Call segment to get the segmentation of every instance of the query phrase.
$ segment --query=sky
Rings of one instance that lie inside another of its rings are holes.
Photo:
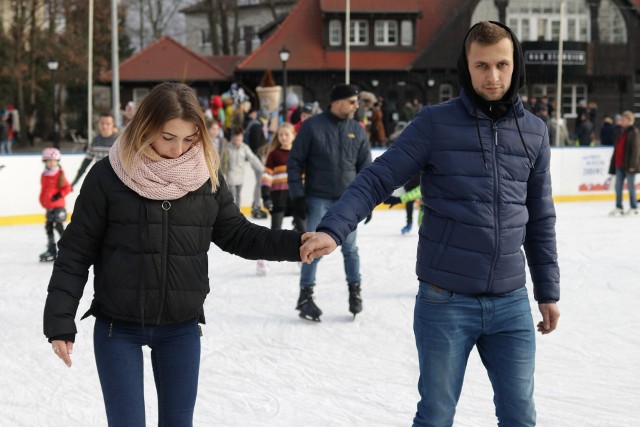
[[[340,252],[324,257],[318,268],[316,302],[324,312],[320,324],[300,319],[294,309],[298,294],[299,267],[294,263],[270,263],[270,273],[264,277],[256,275],[256,263],[226,254],[213,245],[209,253],[211,291],[205,303],[206,324],[203,329],[200,379],[194,426],[288,427],[293,426],[410,426],[417,402],[418,359],[411,327],[417,284],[414,272],[417,230],[403,237],[399,232],[404,223],[404,210],[377,209],[370,224],[359,226],[358,242],[360,246],[364,311],[354,319],[348,311],[347,292]],[[640,415],[640,274],[638,242],[640,218],[610,218],[613,202],[557,203],[557,229],[561,281],[560,320],[558,329],[548,336],[537,335],[536,401],[539,427],[637,426]],[[42,314],[52,263],[38,263],[38,255],[45,250],[46,238],[43,225],[0,226],[0,322],[4,344],[0,352],[0,426],[86,427],[107,425],[93,354],[92,338],[93,318],[78,321],[90,304],[93,282],[86,287],[77,316],[78,333],[71,368],[67,368],[53,353],[42,332]],[[464,427],[496,425],[490,383],[476,351],[471,354],[454,425]],[[157,425],[157,409],[149,349],[145,348],[145,396],[148,426]],[[531,302],[534,324],[541,319],[535,303]],[[270,220],[255,220],[267,227]]]

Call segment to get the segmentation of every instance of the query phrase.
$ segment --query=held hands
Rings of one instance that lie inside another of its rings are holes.
[[[53,352],[68,366],[66,367],[71,367],[72,363],[70,356],[72,353],[74,343],[70,341],[56,340],[51,341]]]
[[[302,237],[303,244],[300,248],[300,257],[303,262],[310,264],[315,259],[325,255],[328,255],[336,249],[337,245],[334,239],[326,233],[320,232],[315,233],[305,233]]]
[[[540,313],[542,314],[543,320],[538,323],[537,328],[538,332],[544,335],[553,332],[557,327],[560,314],[559,310],[556,303],[542,303],[538,305]]]
[[[271,199],[263,199],[263,205],[266,210],[270,212],[273,212],[273,207],[274,209],[273,202]]]

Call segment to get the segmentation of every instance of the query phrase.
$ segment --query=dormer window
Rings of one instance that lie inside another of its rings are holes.
[[[341,20],[334,19],[329,22],[329,46],[338,46],[342,45],[342,24]]]
[[[393,46],[398,44],[398,22],[394,20],[375,20],[375,45],[380,46]]]
[[[355,46],[365,46],[369,44],[369,22],[365,20],[350,20],[350,43]]]

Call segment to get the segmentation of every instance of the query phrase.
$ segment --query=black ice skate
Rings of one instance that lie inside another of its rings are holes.
[[[359,313],[362,311],[362,299],[360,293],[361,288],[360,287],[360,282],[348,283],[349,295],[349,311],[353,314],[354,318]]]
[[[55,260],[57,255],[57,251],[55,243],[54,244],[50,244],[48,245],[48,249],[44,253],[40,254],[40,261],[43,262],[48,262],[53,261]]]
[[[313,300],[313,286],[305,286],[300,288],[301,290],[296,309],[300,311],[299,315],[302,319],[318,322],[320,322],[320,315],[322,315],[322,312]]]

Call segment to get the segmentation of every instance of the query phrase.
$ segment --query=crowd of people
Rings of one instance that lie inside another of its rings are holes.
[[[54,262],[44,314],[44,332],[56,356],[69,366],[76,336],[75,315],[92,265],[96,292],[88,314],[95,317],[94,350],[109,425],[145,425],[141,346],[152,347],[157,382],[160,425],[191,425],[197,392],[204,301],[209,290],[207,253],[212,242],[224,250],[256,262],[257,274],[268,274],[270,261],[300,262],[299,293],[295,308],[302,319],[320,322],[323,313],[316,301],[316,274],[320,259],[340,246],[344,260],[347,310],[355,317],[363,311],[363,286],[357,242],[357,226],[370,222],[373,209],[380,203],[395,204],[422,198],[416,269],[418,289],[414,314],[414,328],[419,364],[419,400],[413,426],[451,425],[463,382],[467,358],[474,347],[479,351],[495,393],[495,412],[500,424],[532,426],[537,422],[534,402],[535,330],[546,336],[558,327],[560,290],[550,167],[551,149],[558,135],[562,145],[591,145],[597,108],[586,103],[571,134],[548,98],[525,100],[518,94],[525,82],[524,58],[516,35],[504,24],[484,21],[472,26],[463,40],[458,63],[461,95],[449,102],[422,107],[417,99],[406,103],[401,113],[408,126],[390,143],[391,111],[383,98],[365,94],[352,84],[337,84],[331,89],[329,106],[322,112],[317,104],[286,100],[286,111],[279,117],[251,102],[236,84],[226,94],[212,96],[204,109],[192,89],[183,84],[163,83],[153,88],[118,131],[110,114],[100,115],[99,129],[71,185],[60,167],[60,151],[44,150],[41,201],[47,212],[47,251],[40,259]],[[640,134],[629,111],[624,111],[617,131],[614,116],[602,120],[606,143],[615,145],[610,172],[616,175],[616,215],[638,215],[634,178],[640,164]],[[253,184],[250,216],[258,220],[271,217],[270,229],[247,219],[240,211],[242,187]],[[65,197],[84,177],[71,222],[65,231]],[[530,269],[533,292],[542,321],[534,325],[526,284],[525,261]],[[626,179],[632,204],[625,213],[621,196]],[[372,162],[371,147],[388,147],[376,162]],[[245,167],[251,167],[256,182],[245,182]],[[405,196],[390,196],[395,189],[405,186]],[[412,230],[411,213],[408,209],[406,231]],[[292,227],[284,225],[285,217],[292,217]],[[53,231],[62,235],[56,246]]]

